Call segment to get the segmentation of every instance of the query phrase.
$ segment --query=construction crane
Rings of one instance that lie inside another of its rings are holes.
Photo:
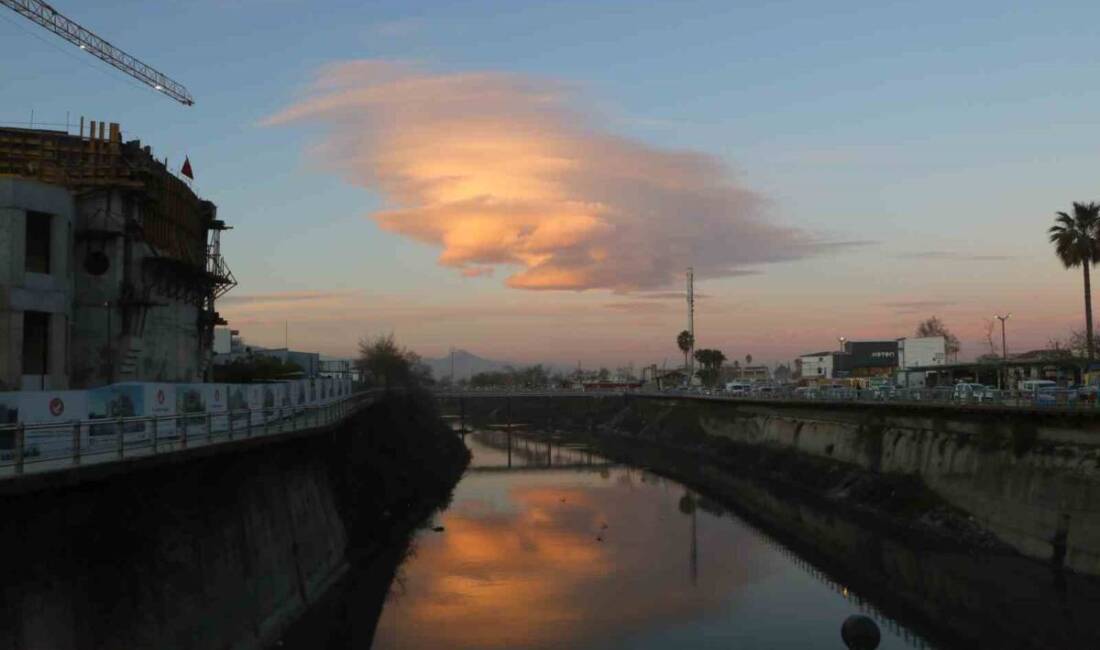
[[[186,87],[120,49],[61,14],[48,4],[37,0],[0,0],[1,4],[74,44],[141,82],[187,106],[194,105],[194,100]]]

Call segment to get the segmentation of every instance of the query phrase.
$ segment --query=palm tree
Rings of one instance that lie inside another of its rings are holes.
[[[685,369],[687,369],[689,364],[689,353],[693,347],[694,341],[692,334],[688,331],[684,329],[677,337],[677,344],[680,350],[683,352],[685,360]]]
[[[1054,244],[1057,255],[1066,268],[1081,266],[1083,270],[1087,344],[1087,358],[1092,360],[1094,348],[1091,297],[1090,266],[1100,258],[1100,245],[1097,240],[1100,223],[1100,205],[1092,202],[1086,204],[1074,202],[1072,216],[1064,212],[1057,212],[1055,223],[1048,231],[1050,242]]]

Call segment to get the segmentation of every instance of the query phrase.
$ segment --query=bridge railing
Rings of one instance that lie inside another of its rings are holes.
[[[77,420],[64,423],[23,423],[0,425],[0,481],[26,474],[66,470],[77,466],[120,461],[139,457],[175,453],[191,448],[221,444],[253,438],[303,431],[338,423],[374,398],[372,393],[360,393],[326,404],[270,407],[258,409],[241,409],[218,412]]]
[[[954,386],[933,388],[823,388],[797,389],[788,387],[780,390],[740,392],[730,392],[720,389],[703,390],[696,388],[691,389],[588,391],[569,389],[546,390],[505,388],[464,391],[439,391],[439,396],[444,398],[477,397],[550,397],[559,396],[598,397],[610,395],[652,397],[684,397],[694,399],[722,401],[754,401],[925,404],[930,405],[964,407],[980,406],[1025,409],[1048,408],[1073,411],[1100,411],[1100,403],[1095,392],[1069,388],[1031,390],[1001,390],[990,388],[958,390]]]

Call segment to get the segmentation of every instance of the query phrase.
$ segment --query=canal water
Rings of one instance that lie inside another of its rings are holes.
[[[482,432],[465,436],[474,459],[455,491],[451,505],[414,539],[412,551],[399,570],[375,631],[373,647],[379,650],[515,648],[638,649],[697,648],[844,648],[839,632],[845,617],[862,612],[876,618],[882,633],[881,648],[933,647],[914,632],[878,613],[857,594],[831,580],[749,524],[679,484],[637,468],[613,465],[582,448],[523,438],[502,432]]]

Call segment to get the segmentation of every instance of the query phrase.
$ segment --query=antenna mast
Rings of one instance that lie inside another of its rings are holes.
[[[689,351],[688,371],[689,371],[688,381],[689,387],[694,376],[694,300],[693,277],[693,267],[688,267],[686,274],[686,291],[688,311],[688,329],[691,343]]]

